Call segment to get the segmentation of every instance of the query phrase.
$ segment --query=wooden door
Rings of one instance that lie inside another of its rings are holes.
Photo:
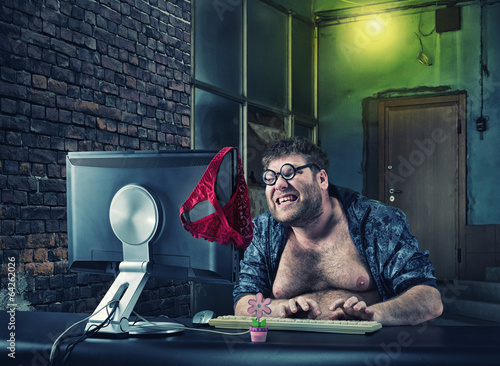
[[[459,273],[460,253],[462,246],[461,236],[465,222],[465,197],[464,193],[465,177],[465,95],[453,95],[427,98],[381,101],[379,107],[379,197],[381,201],[401,209],[407,215],[412,232],[418,237],[421,249],[429,251],[431,260],[436,268],[438,279],[456,279]]]

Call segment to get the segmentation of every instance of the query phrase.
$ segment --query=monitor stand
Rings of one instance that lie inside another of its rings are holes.
[[[128,320],[149,277],[147,272],[148,262],[139,263],[127,262],[120,263],[120,272],[91,317],[88,321],[85,329],[89,331],[99,326],[105,322],[111,312],[113,312],[112,316],[106,324],[98,331],[99,335],[106,333],[111,335],[124,336],[128,334],[137,336],[144,335],[166,335],[178,333],[184,331],[184,325],[173,322],[145,322],[147,321],[133,322]]]
[[[155,322],[154,323],[142,322],[130,323],[130,328],[129,335],[138,337],[143,336],[161,336],[177,334],[183,332],[184,326],[178,323],[172,322]]]
[[[184,325],[173,322],[130,322],[129,318],[149,277],[150,269],[150,257],[149,244],[158,229],[160,218],[157,201],[151,192],[142,186],[134,185],[126,185],[115,194],[111,203],[109,215],[112,228],[116,236],[122,241],[123,247],[124,260],[119,264],[119,273],[112,285],[88,321],[85,330],[91,331],[97,327],[101,327],[98,331],[99,335],[107,334],[119,336],[134,335],[163,335],[179,333],[183,331]]]

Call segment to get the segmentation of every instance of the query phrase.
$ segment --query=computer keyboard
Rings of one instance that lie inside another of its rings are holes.
[[[271,330],[283,330],[300,331],[319,332],[332,333],[355,334],[363,334],[376,331],[383,326],[375,321],[347,320],[326,320],[306,319],[284,318],[265,318],[267,327]],[[214,318],[209,321],[209,324],[217,328],[234,329],[248,329],[252,324],[252,317],[227,315]]]

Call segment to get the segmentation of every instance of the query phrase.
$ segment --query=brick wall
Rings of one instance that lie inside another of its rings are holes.
[[[96,275],[69,273],[67,259],[66,185],[65,158],[68,151],[177,149],[190,147],[190,0],[3,0],[0,4],[0,176],[1,201],[0,212],[0,254],[2,262],[2,286],[0,294],[0,306],[5,306],[10,261],[15,263],[15,281],[16,301],[20,309],[48,311],[86,312],[94,309],[108,288],[111,279]],[[137,306],[142,313],[159,312],[172,316],[188,313],[189,287],[187,283],[150,280]]]

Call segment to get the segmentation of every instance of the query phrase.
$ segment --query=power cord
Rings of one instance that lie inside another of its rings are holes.
[[[250,332],[249,330],[241,332],[225,332],[217,331],[209,329],[204,329],[191,327],[187,327],[182,324],[179,327],[179,329],[182,329],[194,331],[205,332],[218,334],[225,335],[230,335],[235,336],[248,334]],[[145,322],[152,325],[153,326],[161,328],[163,327],[171,329],[171,325],[167,326],[162,326],[162,324],[160,323],[156,323],[145,318],[136,312],[134,311],[132,312],[140,319]]]
[[[78,339],[72,342],[65,347],[65,354],[63,359],[63,363],[66,364],[68,358],[71,352],[76,345],[92,335],[96,333],[101,329],[108,324],[118,306],[119,302],[118,300],[113,300],[92,314],[85,318],[75,323],[66,329],[54,342],[52,346],[51,351],[49,358],[49,365],[53,366],[55,353],[59,344],[63,339],[63,338],[71,329],[80,324],[89,320],[94,314],[106,309],[111,305],[114,304],[112,311],[108,314],[107,318],[100,324],[86,331],[80,335]],[[78,337],[76,336],[67,336],[70,337]]]
[[[84,340],[89,337],[97,333],[101,329],[109,324],[112,317],[116,310],[120,301],[114,301],[114,306],[111,312],[108,311],[108,307],[104,307],[108,313],[107,317],[102,323],[97,326],[91,325],[87,331],[80,337],[76,340],[67,345],[65,349],[65,354],[63,360],[63,365],[66,365],[69,357],[72,351],[76,345]]]
[[[424,53],[424,50],[422,40],[420,36],[415,32],[414,32],[417,37],[419,40],[421,46],[421,50],[417,55],[417,61],[426,66],[432,66],[432,65],[429,61],[429,60],[428,56]]]
[[[108,314],[107,318],[100,324],[96,326],[93,326],[82,334],[78,335],[70,336],[66,338],[75,337],[79,338],[66,345],[63,360],[63,364],[65,365],[71,353],[75,346],[96,333],[101,329],[108,324],[117,308],[119,303],[119,300],[113,300],[92,314],[68,327],[54,342],[52,346],[49,358],[49,365],[53,366],[56,351],[60,343],[64,339],[63,337],[72,329],[78,325],[87,321],[95,314],[105,309],[108,311],[108,307],[114,303],[113,309]],[[204,329],[189,327],[180,324],[179,329],[219,334],[223,335],[236,336],[248,334],[249,330],[241,332],[225,332],[208,329]],[[133,310],[133,312],[136,316],[143,321],[153,326],[162,328],[163,327],[171,329],[171,325],[167,326],[164,326],[160,323],[156,323],[145,318]]]

